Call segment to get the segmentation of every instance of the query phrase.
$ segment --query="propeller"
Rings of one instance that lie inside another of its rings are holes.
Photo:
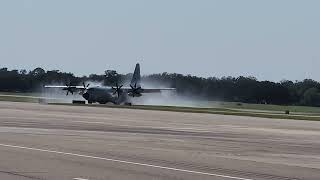
[[[141,92],[142,88],[140,87],[141,86],[137,87],[137,83],[135,83],[133,87],[130,83],[131,90],[129,90],[130,95],[133,97],[138,96],[138,97],[141,96]]]
[[[71,81],[70,83],[65,85],[67,86],[61,90],[66,90],[67,91],[66,96],[70,95],[69,94],[69,92],[73,95],[74,90],[73,92],[74,89],[71,85]]]
[[[87,88],[91,85],[89,83],[86,85],[84,81],[82,84],[83,85],[83,89],[80,90],[79,94],[82,95],[83,95],[86,89],[89,89]]]
[[[117,95],[119,99],[120,95],[122,92],[121,88],[124,86],[122,85],[119,86],[117,82],[116,84],[116,87],[112,87],[113,91],[114,90],[113,94],[117,94]]]
[[[89,82],[86,86],[85,82],[82,83],[85,90],[86,89],[90,86],[90,84]]]

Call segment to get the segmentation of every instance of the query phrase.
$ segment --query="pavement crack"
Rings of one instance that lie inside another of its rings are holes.
[[[45,172],[25,172],[11,171],[1,171],[0,169],[0,173],[7,174],[11,175],[16,176],[22,177],[35,180],[44,180],[46,179],[30,175],[26,175],[26,173],[28,174],[30,173],[34,174],[32,173],[47,173]]]

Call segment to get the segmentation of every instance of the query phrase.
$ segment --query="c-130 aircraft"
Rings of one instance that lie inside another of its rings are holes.
[[[73,86],[69,85],[63,86],[56,86],[46,85],[45,88],[62,88],[62,90],[66,90],[68,96],[69,92],[72,94],[76,91],[79,91],[79,93],[84,99],[88,101],[89,104],[95,103],[104,104],[110,102],[117,105],[130,103],[128,101],[130,97],[139,97],[143,95],[141,94],[148,93],[160,93],[162,90],[167,91],[174,91],[176,88],[142,88],[140,82],[141,78],[140,71],[140,67],[139,63],[137,63],[133,74],[131,82],[129,87],[125,87],[122,85],[119,86],[117,83],[115,87],[105,86],[101,86],[89,87],[90,84],[83,83],[83,86]]]

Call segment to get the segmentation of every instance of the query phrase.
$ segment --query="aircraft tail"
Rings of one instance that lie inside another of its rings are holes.
[[[137,87],[141,87],[140,82],[141,78],[140,71],[140,67],[139,63],[137,63],[133,74],[132,79],[130,84],[133,86],[136,84]]]

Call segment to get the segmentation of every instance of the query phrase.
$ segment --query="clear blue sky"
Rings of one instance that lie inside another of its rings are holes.
[[[115,69],[122,73],[128,73],[132,71],[136,62],[140,61],[143,74],[166,72],[174,72],[206,77],[211,76],[254,76],[261,80],[269,80],[278,81],[283,79],[298,80],[309,78],[320,80],[320,10],[320,0],[267,0],[263,1],[253,0],[142,0],[116,0],[112,1],[102,0],[52,0],[2,0],[0,4],[0,67],[19,68],[24,68],[29,70],[39,66],[48,69],[58,69],[80,75],[92,73],[103,73],[105,69]]]

